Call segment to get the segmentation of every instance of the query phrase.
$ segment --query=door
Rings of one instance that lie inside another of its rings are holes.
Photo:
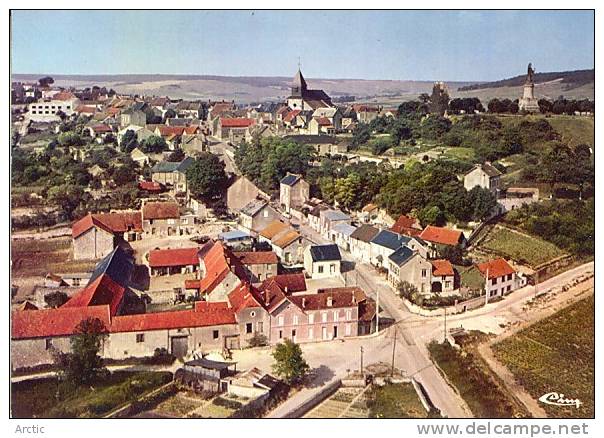
[[[188,351],[188,336],[180,336],[178,337],[171,337],[171,351],[174,356],[178,358],[182,358],[186,356]]]
[[[337,326],[333,326],[333,339],[337,338],[338,334],[338,328]]]

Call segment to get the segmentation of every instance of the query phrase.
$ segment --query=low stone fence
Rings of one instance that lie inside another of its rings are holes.
[[[410,312],[423,316],[432,317],[441,317],[445,315],[445,308],[447,315],[451,315],[461,313],[479,308],[485,304],[485,300],[484,296],[480,296],[459,302],[453,306],[441,307],[432,309],[428,309],[417,305],[404,298],[401,298]]]
[[[309,399],[305,401],[300,405],[285,415],[284,418],[301,418],[305,414],[325,400],[335,393],[341,386],[341,380],[338,379],[325,386],[324,388],[315,394]]]

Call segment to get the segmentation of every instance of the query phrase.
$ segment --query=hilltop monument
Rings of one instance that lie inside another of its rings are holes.
[[[523,95],[520,99],[518,105],[519,111],[524,112],[530,113],[539,112],[539,107],[538,102],[534,95],[534,70],[531,63],[528,63],[527,76],[523,89]]]

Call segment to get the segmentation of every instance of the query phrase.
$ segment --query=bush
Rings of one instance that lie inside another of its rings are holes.
[[[227,408],[228,409],[236,410],[240,408],[242,404],[236,401],[227,399],[221,397],[217,397],[211,402],[215,405]]]
[[[253,337],[249,339],[248,344],[249,348],[267,346],[268,344],[268,340],[266,336],[260,333],[255,332]]]

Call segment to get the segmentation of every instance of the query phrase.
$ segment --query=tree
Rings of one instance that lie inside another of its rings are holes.
[[[208,152],[202,152],[195,161],[186,171],[187,182],[191,193],[195,196],[208,200],[220,194],[224,189],[228,179],[224,170],[225,165],[218,156]]]
[[[418,293],[418,290],[416,286],[407,281],[402,281],[397,284],[397,290],[400,296],[406,299],[411,300],[413,296],[413,295]]]
[[[570,175],[570,181],[577,185],[579,188],[579,199],[582,199],[585,185],[589,184],[593,184],[595,176],[595,170],[592,158],[591,148],[586,144],[580,144],[573,150],[573,158],[569,164],[571,166]]]
[[[41,78],[38,81],[40,86],[43,87],[47,87],[52,84],[54,83],[54,79],[52,77],[48,76]]]
[[[419,211],[418,218],[423,226],[432,225],[443,226],[446,222],[446,218],[444,214],[438,206],[428,206]]]
[[[49,308],[57,308],[61,306],[67,302],[69,298],[65,292],[59,291],[54,291],[44,296],[44,300]]]
[[[185,153],[180,149],[178,149],[174,151],[167,157],[167,161],[172,162],[180,162],[184,160],[185,158]]]
[[[359,206],[359,196],[362,188],[360,176],[355,173],[351,173],[345,178],[340,178],[335,181],[335,199],[344,209],[349,210]]]
[[[248,344],[249,348],[260,347],[268,345],[268,338],[263,334],[256,332],[255,332],[253,336],[248,340]]]
[[[541,160],[540,172],[542,180],[550,185],[552,194],[552,197],[555,197],[555,185],[571,178],[572,168],[572,152],[568,145],[559,142],[555,142],[543,156]]]
[[[132,130],[128,130],[122,135],[120,144],[121,150],[125,153],[129,153],[137,147],[138,147],[138,141],[136,133]]]
[[[299,345],[288,339],[285,339],[283,343],[278,343],[272,353],[275,362],[272,367],[274,372],[288,384],[299,382],[309,371],[311,369],[303,357],[302,351]]]
[[[472,207],[472,219],[478,221],[482,221],[486,219],[490,216],[497,204],[496,198],[489,190],[479,186],[475,186],[468,192],[467,203]]]
[[[94,383],[103,374],[107,372],[103,365],[103,361],[99,354],[103,342],[107,335],[107,329],[104,324],[100,319],[90,317],[81,321],[76,327],[74,336],[70,338],[71,353],[58,353],[55,357],[59,375],[59,380],[68,385],[76,387],[81,385]]]
[[[168,145],[162,136],[152,135],[143,141],[141,145],[143,152],[148,153],[160,153],[168,149]]]

